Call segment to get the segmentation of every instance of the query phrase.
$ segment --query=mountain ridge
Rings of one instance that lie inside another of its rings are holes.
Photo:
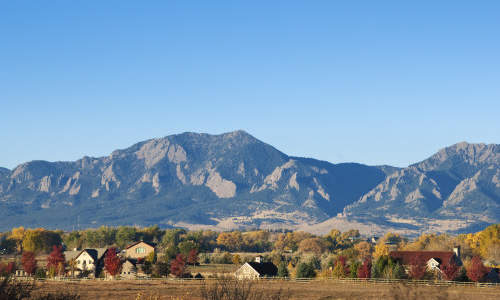
[[[355,224],[373,232],[389,229],[416,232],[425,228],[445,232],[465,231],[479,224],[500,222],[500,145],[459,143],[443,148],[427,159],[404,168],[388,166],[371,166],[355,163],[334,164],[312,158],[289,156],[242,130],[217,135],[189,132],[141,141],[123,149],[117,149],[107,156],[97,157],[85,156],[75,161],[62,162],[33,161],[20,164],[11,170],[0,168],[0,229],[8,229],[14,225],[56,227],[65,229],[73,227],[78,219],[78,225],[93,227],[103,225],[144,225],[159,224],[164,227],[177,226],[220,229],[249,228],[304,228],[310,231],[321,231],[324,224],[334,224],[339,227]],[[478,210],[489,210],[479,215]]]

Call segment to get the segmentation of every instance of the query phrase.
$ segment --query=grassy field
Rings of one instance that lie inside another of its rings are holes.
[[[270,282],[253,282],[249,288],[254,293],[262,292],[263,295],[270,296],[281,291],[282,297],[273,299],[315,299],[319,300],[336,299],[382,299],[386,300],[393,299],[472,299],[476,300],[489,299],[499,299],[500,291],[499,287],[480,288],[476,287],[445,287],[423,286],[413,287],[402,285],[364,284],[336,283],[332,281],[294,282],[277,281]],[[37,292],[70,291],[80,294],[82,300],[89,299],[104,299],[108,300],[121,299],[144,299],[149,300],[166,299],[203,299],[201,293],[203,282],[191,281],[135,281],[93,281],[71,282],[45,282]],[[271,299],[265,297],[259,300]]]

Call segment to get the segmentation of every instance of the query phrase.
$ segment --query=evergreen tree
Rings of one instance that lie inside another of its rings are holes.
[[[307,263],[306,263],[303,262],[298,264],[296,272],[296,278],[314,278],[316,274],[315,273],[314,267]]]
[[[278,271],[277,276],[281,278],[284,278],[289,277],[289,274],[286,262],[282,261],[278,266]]]

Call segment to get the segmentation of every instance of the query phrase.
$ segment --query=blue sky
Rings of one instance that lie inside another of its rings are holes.
[[[370,164],[387,164],[403,166],[422,160],[443,147],[460,141],[500,143],[500,1],[375,1],[6,1],[0,0],[0,166],[11,168],[28,160],[75,160],[85,155],[102,156],[142,140],[188,131],[218,133],[241,129],[291,155],[307,156],[334,162],[353,161]]]

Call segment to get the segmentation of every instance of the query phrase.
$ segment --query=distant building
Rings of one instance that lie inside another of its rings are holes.
[[[458,265],[461,265],[460,254],[460,248],[456,247],[453,251],[393,251],[389,253],[390,257],[400,262],[404,266],[408,266],[412,264],[415,258],[415,257],[419,257],[426,262],[427,268],[430,271],[440,271],[440,266],[447,263],[451,261],[452,262]]]
[[[126,258],[137,259],[143,259],[149,255],[150,253],[155,252],[155,245],[142,241],[141,241],[133,243],[125,248],[125,256]]]
[[[239,279],[257,279],[265,277],[273,277],[277,276],[277,267],[271,262],[263,262],[261,256],[257,256],[254,262],[250,262],[246,263],[239,268],[235,273],[235,277]]]
[[[89,248],[81,250],[64,251],[66,261],[69,265],[73,264],[74,271],[74,275],[78,276],[82,274],[87,274],[91,277],[97,277],[102,269],[104,264],[104,257],[106,253],[107,249],[105,248]]]

